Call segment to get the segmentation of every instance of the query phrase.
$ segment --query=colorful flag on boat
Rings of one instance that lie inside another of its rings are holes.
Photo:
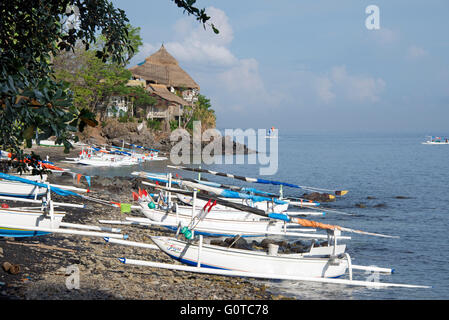
[[[131,204],[127,203],[121,203],[120,205],[121,213],[130,213],[131,211]]]

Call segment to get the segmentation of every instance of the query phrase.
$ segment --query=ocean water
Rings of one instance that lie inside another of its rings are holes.
[[[395,239],[345,233],[353,238],[345,241],[353,264],[394,268],[396,272],[391,275],[380,275],[379,281],[433,286],[429,289],[414,289],[402,288],[372,289],[327,284],[279,281],[264,282],[272,292],[301,299],[449,299],[449,185],[449,145],[422,145],[426,134],[319,134],[280,135],[278,142],[278,170],[273,176],[259,176],[260,166],[254,163],[201,165],[202,167],[238,175],[276,180],[300,185],[326,188],[336,190],[349,190],[348,194],[322,206],[353,214],[349,216],[330,212],[314,220],[360,230],[399,236]],[[166,170],[167,161],[145,163],[141,166],[111,169],[93,169],[80,167],[79,172],[92,175],[125,176],[136,169],[157,172],[172,172],[189,178],[198,175],[186,171]],[[223,183],[250,186],[238,180],[202,174],[204,178]],[[284,187],[284,195],[303,195],[303,190]],[[251,185],[262,190],[278,192],[278,187],[267,185]],[[365,280],[373,275],[362,272],[354,273],[354,279]],[[364,209],[355,205],[364,203]]]

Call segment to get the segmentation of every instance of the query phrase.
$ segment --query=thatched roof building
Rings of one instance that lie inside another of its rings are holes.
[[[146,58],[144,62],[128,69],[132,72],[134,78],[146,80],[147,84],[151,83],[167,85],[167,87],[191,89],[199,90],[200,88],[198,84],[180,67],[176,59],[168,53],[163,44],[160,49],[152,55]]]
[[[153,84],[149,84],[146,89],[149,93],[159,97],[169,102],[177,103],[178,104],[184,106],[182,105],[187,105],[187,102],[180,97],[173,93],[169,91],[165,85]]]

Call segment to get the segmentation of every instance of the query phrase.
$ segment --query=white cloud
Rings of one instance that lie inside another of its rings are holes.
[[[386,84],[384,80],[380,78],[374,78],[369,76],[353,75],[348,73],[345,66],[334,66],[326,76],[319,76],[312,74],[308,75],[313,81],[314,90],[317,96],[318,100],[327,104],[333,102],[337,99],[363,103],[366,102],[376,102],[380,100],[380,95],[385,88]]]
[[[177,21],[174,27],[175,40],[165,43],[165,47],[178,59],[189,63],[207,64],[214,64],[220,66],[227,66],[235,64],[238,60],[227,47],[233,41],[233,30],[224,11],[209,6],[206,11],[211,18],[209,22],[219,29],[219,34],[216,34],[207,26],[205,31],[203,25],[191,19],[191,17],[186,17]]]
[[[414,46],[411,46],[407,49],[406,56],[407,59],[412,60],[420,58],[425,56],[429,53],[426,50],[420,47],[416,46],[412,45]]]
[[[384,90],[385,86],[385,80],[378,78],[377,79],[370,77],[366,76],[352,75],[348,74],[345,66],[339,66],[337,67],[333,67],[331,71],[331,79],[336,87],[340,89],[348,100],[362,102],[375,102],[379,100],[379,94]]]
[[[185,42],[182,43],[178,42],[169,42],[164,45],[168,51],[180,61],[198,64],[211,64],[221,66],[227,66],[235,64],[237,62],[237,58],[225,47],[212,44],[203,43],[198,41],[189,43]]]
[[[203,26],[189,17],[179,19],[173,27],[173,38],[163,43],[166,48],[179,62],[181,67],[187,71],[201,87],[201,91],[209,98],[217,114],[218,125],[230,127],[260,126],[284,121],[289,108],[305,111],[325,105],[350,105],[350,102],[366,103],[378,101],[386,85],[382,79],[364,75],[354,75],[347,71],[345,66],[336,66],[323,73],[312,71],[307,65],[300,70],[278,70],[279,74],[271,74],[269,80],[263,81],[258,61],[252,57],[237,58],[230,49],[234,36],[232,27],[225,13],[221,10],[211,7],[205,10],[211,17],[211,21],[221,32],[217,35],[208,28],[204,31]],[[145,43],[139,52],[140,62],[160,48],[160,44]],[[384,41],[394,41],[396,33],[385,33]],[[247,121],[252,118],[252,123]]]
[[[227,126],[238,120],[243,120],[258,111],[263,112],[269,112],[264,107],[268,106],[273,107],[279,105],[279,93],[269,93],[259,72],[259,65],[257,60],[251,57],[239,58],[232,53],[230,46],[234,38],[233,29],[224,11],[210,6],[206,11],[211,18],[208,22],[212,23],[220,32],[216,35],[208,25],[205,31],[202,25],[190,17],[185,17],[177,21],[173,27],[173,38],[164,42],[164,48],[177,59],[181,67],[189,73],[201,87],[201,91],[210,99],[220,122],[223,118]],[[133,61],[141,62],[160,48],[160,44],[145,43],[137,56]],[[242,118],[230,117],[230,111],[239,112]]]
[[[160,46],[156,46],[148,43],[143,43],[135,57],[132,58],[132,61],[136,61],[136,63],[139,63],[145,60],[145,58],[149,56],[159,49]],[[133,66],[132,62],[130,66]]]
[[[258,64],[256,60],[251,58],[252,59],[243,59],[239,61],[234,66],[219,74],[218,75],[218,79],[228,91],[236,92],[242,90],[248,93],[252,91],[260,92],[264,90],[264,86],[259,74],[258,69]]]
[[[230,44],[234,37],[232,28],[224,11],[213,7],[208,7],[206,11],[210,18],[207,23],[213,24],[219,30],[219,34],[214,34],[207,24],[206,31],[205,32],[203,25],[188,17],[183,18],[176,23],[174,27],[175,32],[188,42],[198,42],[196,41],[211,43],[223,46]]]
[[[335,98],[335,94],[331,91],[333,84],[331,80],[329,78],[325,77],[317,77],[314,81],[314,85],[317,96],[318,94],[318,99],[326,103],[328,103],[334,100]]]
[[[378,30],[369,31],[375,41],[379,44],[384,46],[386,45],[390,45],[395,43],[399,41],[400,36],[399,31],[390,29],[388,28],[382,27]]]
[[[215,27],[219,29],[219,34],[215,34],[208,25],[204,30],[203,25],[190,17],[185,17],[177,21],[173,27],[173,39],[163,43],[165,47],[179,62],[190,65],[205,66],[226,67],[238,64],[238,60],[227,47],[233,41],[233,31],[226,15],[222,10],[213,7],[209,7],[206,12],[211,18],[208,22],[212,23]],[[133,60],[140,62],[158,50],[161,44],[156,44],[144,43],[139,52]]]

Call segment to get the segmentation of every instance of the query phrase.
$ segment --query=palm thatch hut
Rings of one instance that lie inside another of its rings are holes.
[[[201,90],[199,86],[179,65],[177,60],[167,52],[163,44],[158,51],[146,58],[144,62],[128,69],[132,72],[134,79],[144,79],[147,83],[162,84],[168,87],[172,87],[175,89],[194,89],[198,91]]]
[[[146,111],[147,118],[152,119],[165,119],[167,123],[172,120],[179,119],[182,115],[183,106],[192,104],[196,102],[200,87],[179,65],[177,61],[165,48],[162,44],[161,47],[157,52],[146,58],[144,62],[128,69],[132,72],[133,79],[145,82],[147,91],[158,100],[157,104],[149,107]]]

